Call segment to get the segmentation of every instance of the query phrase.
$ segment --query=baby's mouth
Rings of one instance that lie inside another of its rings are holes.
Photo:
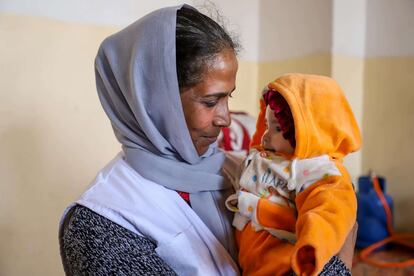
[[[276,150],[272,148],[269,148],[265,146],[263,146],[264,150],[267,151],[272,152],[276,152]]]

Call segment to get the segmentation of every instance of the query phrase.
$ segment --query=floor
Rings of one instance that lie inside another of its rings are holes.
[[[358,260],[358,252],[354,259],[354,263],[352,271],[352,276],[380,276],[384,275],[389,276],[414,276],[414,266],[403,268],[379,268],[369,265]],[[373,254],[372,257],[373,259],[381,261],[392,261],[394,262],[407,260],[414,257],[414,252],[400,248],[395,248],[378,252]]]

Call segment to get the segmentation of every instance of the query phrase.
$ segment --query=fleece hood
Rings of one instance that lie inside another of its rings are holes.
[[[348,154],[358,150],[361,145],[361,136],[359,128],[349,104],[342,90],[336,81],[328,77],[315,75],[297,74],[286,74],[269,83],[266,90],[270,89],[279,92],[286,100],[291,110],[293,117],[295,129],[296,148],[294,153],[295,157],[302,158],[308,158],[326,154],[336,159],[340,159]],[[256,126],[256,131],[252,140],[251,146],[259,146],[265,129],[265,114],[266,106],[262,98],[260,101],[260,111]]]

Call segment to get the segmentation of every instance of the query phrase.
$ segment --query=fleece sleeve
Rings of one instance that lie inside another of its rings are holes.
[[[356,197],[351,183],[346,176],[330,176],[316,183],[297,195],[296,199],[296,203],[298,214],[296,225],[296,230],[297,240],[292,257],[292,267],[297,275],[316,275],[321,272],[324,266],[332,257],[338,253],[355,222],[356,218]]]

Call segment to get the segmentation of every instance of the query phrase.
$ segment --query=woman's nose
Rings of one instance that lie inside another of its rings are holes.
[[[218,107],[216,116],[215,117],[213,122],[215,126],[220,127],[227,127],[229,126],[231,122],[231,118],[227,103],[225,104],[223,104],[223,106]]]

